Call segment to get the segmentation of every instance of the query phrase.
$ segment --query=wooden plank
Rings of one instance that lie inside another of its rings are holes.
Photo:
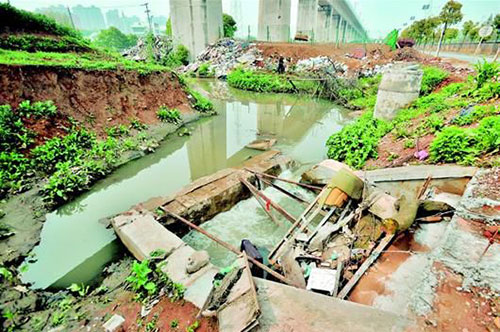
[[[456,178],[472,177],[478,169],[475,167],[465,167],[450,165],[441,166],[431,165],[421,165],[417,166],[409,166],[367,171],[360,171],[354,172],[363,179],[367,178],[371,182],[389,182],[398,181],[421,180],[426,180],[430,175],[433,179]]]
[[[241,177],[238,179],[255,195],[262,198],[264,201],[269,202],[270,205],[280,213],[288,220],[293,224],[296,222],[296,219],[289,213],[278,204],[274,202],[265,195],[246,180]]]
[[[322,187],[310,185],[290,180],[282,178],[281,178],[268,174],[255,171],[246,167],[244,169],[254,174],[269,178],[275,180],[289,183],[297,185],[311,190],[320,191],[323,189]]]
[[[337,297],[341,299],[344,299],[361,278],[368,269],[375,261],[379,256],[384,249],[388,246],[391,241],[395,236],[395,234],[387,234],[381,241],[374,250],[371,254],[359,268],[354,275],[348,282],[341,291]]]

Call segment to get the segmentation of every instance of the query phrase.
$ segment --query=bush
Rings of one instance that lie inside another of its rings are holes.
[[[180,122],[181,118],[181,116],[180,112],[176,109],[169,109],[165,106],[161,106],[157,112],[157,116],[161,121],[165,122],[176,123]]]
[[[205,113],[209,113],[214,111],[214,106],[212,102],[206,98],[200,93],[196,91],[192,90],[189,90],[189,92],[194,99],[193,107],[200,112]]]
[[[166,66],[173,68],[177,68],[181,66],[189,64],[189,51],[183,44],[177,46],[175,50],[170,52],[163,64]]]
[[[430,93],[443,81],[450,75],[447,72],[439,68],[435,67],[423,67],[423,76],[421,90],[420,95],[426,95]]]
[[[481,61],[476,64],[475,67],[477,73],[474,80],[478,89],[482,87],[486,83],[494,81],[498,81],[500,74],[500,65],[496,62],[489,62],[484,59],[481,63]]]
[[[467,164],[472,164],[478,151],[475,148],[475,143],[474,136],[470,130],[459,128],[455,126],[451,126],[446,128],[438,134],[431,144],[430,149],[430,157],[432,162],[441,162]]]
[[[2,24],[0,28],[0,33],[13,33],[17,32],[24,33],[43,33],[60,36],[69,36],[79,38],[80,34],[74,30],[56,23],[56,21],[44,15],[32,13],[24,10],[20,10],[8,4],[2,3],[0,6],[0,20]]]
[[[341,131],[332,135],[328,140],[326,144],[328,148],[327,154],[329,158],[344,162],[350,166],[358,169],[363,167],[368,159],[377,157],[377,146],[380,139],[389,131],[390,127],[386,122],[374,118],[372,112],[367,112],[353,123],[344,127]]]
[[[214,75],[213,71],[211,69],[210,63],[206,62],[201,65],[200,66],[198,70],[198,76],[204,78],[213,77]]]

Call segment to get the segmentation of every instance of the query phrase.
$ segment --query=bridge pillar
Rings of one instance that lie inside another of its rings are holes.
[[[258,39],[262,41],[283,42],[289,41],[290,37],[291,0],[260,0],[259,5],[258,37]]]
[[[309,41],[316,41],[316,29],[318,14],[318,0],[299,0],[298,5],[297,30],[297,34],[308,36]]]
[[[190,59],[192,60],[210,44],[216,42],[219,38],[223,37],[222,10],[222,0],[170,0],[170,11],[172,26],[172,32],[175,44],[182,44],[188,48],[190,52]]]
[[[328,5],[320,6],[317,13],[317,34],[318,36],[316,40],[319,42],[332,42],[334,39],[332,7]]]

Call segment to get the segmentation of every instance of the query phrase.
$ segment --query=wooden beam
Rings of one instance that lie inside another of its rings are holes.
[[[302,183],[286,179],[277,177],[272,175],[255,171],[251,169],[245,167],[244,169],[247,171],[260,176],[265,177],[279,181],[285,182],[297,185],[311,190],[320,191],[324,188],[323,187],[315,186]]]
[[[306,205],[306,206],[310,204],[311,203],[302,198],[297,195],[290,192],[278,185],[270,181],[259,175],[257,175],[259,179],[267,185],[272,187],[284,194]]]
[[[160,207],[164,212],[168,214],[177,219],[191,228],[199,232],[237,255],[243,254],[236,248],[230,244],[219,239],[205,230],[198,226],[192,223],[186,219],[168,210],[163,207]],[[291,286],[302,288],[295,284],[285,277],[256,260],[250,256],[246,256],[249,261],[279,280]]]
[[[353,276],[344,287],[341,291],[337,297],[341,299],[344,299],[361,278],[368,269],[375,261],[379,256],[384,249],[388,246],[391,241],[395,236],[395,234],[387,234],[381,241],[374,250],[371,254],[363,263]]]
[[[264,194],[256,188],[250,183],[242,177],[239,177],[240,181],[255,195],[261,197],[264,201],[269,202],[270,205],[280,213],[288,220],[292,223],[292,224],[296,222],[296,219],[284,209],[281,206],[274,202],[270,199]]]

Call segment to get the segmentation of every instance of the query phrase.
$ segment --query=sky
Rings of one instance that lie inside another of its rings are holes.
[[[438,14],[447,0],[347,0],[372,38],[384,37],[390,31],[395,28],[404,28],[404,23],[411,24],[410,16],[415,16],[416,20],[429,16]],[[143,3],[148,2],[153,15],[169,17],[169,0],[11,0],[11,4],[24,9],[31,10],[41,7],[60,4],[71,6],[80,4],[85,5],[94,5],[101,8],[104,14],[108,9],[119,9],[127,15],[136,15],[145,19]],[[222,0],[223,4],[223,11],[235,16],[239,16],[238,24],[240,36],[246,36],[250,25],[251,35],[256,35],[257,26],[258,6],[259,0]],[[489,16],[500,13],[500,0],[459,0],[463,5],[462,11],[464,15],[464,20],[485,21]],[[298,0],[292,0],[291,32],[294,33],[296,25]],[[241,9],[238,14],[235,10],[234,1],[239,3]],[[431,4],[431,9],[426,11],[422,10],[423,4]]]

